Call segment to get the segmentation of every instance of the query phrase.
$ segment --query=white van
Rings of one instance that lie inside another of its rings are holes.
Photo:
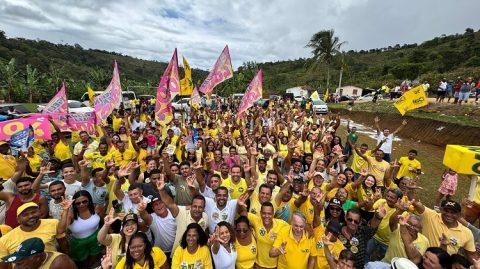
[[[133,108],[134,105],[131,104],[130,100],[134,100],[136,99],[136,95],[135,92],[131,91],[122,91],[122,98],[121,103],[123,103],[125,109],[129,109]],[[89,106],[89,99],[88,92],[85,92],[82,96],[80,100],[85,106]],[[97,96],[103,93],[103,91],[94,91],[94,95]],[[120,106],[116,107],[117,108]]]

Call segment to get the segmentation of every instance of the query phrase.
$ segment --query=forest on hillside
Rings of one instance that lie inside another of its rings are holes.
[[[463,34],[443,35],[419,44],[397,44],[383,48],[355,51],[342,51],[333,56],[329,64],[317,60],[313,57],[264,63],[248,62],[239,67],[233,78],[216,87],[215,92],[223,96],[236,92],[244,92],[249,82],[260,68],[264,71],[264,95],[279,93],[290,87],[305,86],[322,92],[326,90],[328,73],[330,77],[330,88],[337,88],[342,69],[342,85],[354,85],[365,88],[378,88],[385,84],[393,86],[406,79],[428,80],[433,86],[442,78],[452,79],[458,76],[479,78],[480,70],[480,33],[468,27]],[[55,44],[42,40],[30,40],[22,38],[7,38],[4,32],[0,30],[0,95],[9,101],[16,102],[47,102],[65,79],[70,99],[77,99],[85,92],[88,84],[95,90],[103,90],[109,84],[114,60],[119,63],[122,89],[134,90],[139,94],[155,94],[159,79],[168,63],[144,60],[112,52],[93,49],[83,49],[79,44]],[[193,68],[192,76],[195,85],[200,85],[209,72]],[[183,70],[179,70],[182,78]]]

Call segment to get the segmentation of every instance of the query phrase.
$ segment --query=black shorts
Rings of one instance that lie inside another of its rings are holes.
[[[446,91],[437,91],[437,96],[440,97],[445,97],[446,93]]]

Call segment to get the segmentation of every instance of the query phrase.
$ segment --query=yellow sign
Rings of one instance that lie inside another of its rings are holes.
[[[394,103],[394,105],[399,111],[401,115],[404,115],[407,111],[411,110],[428,105],[428,100],[422,85],[420,85],[406,92]]]
[[[315,91],[311,94],[310,99],[315,100],[320,100],[320,97],[317,91]]]
[[[443,163],[446,166],[460,174],[473,175],[480,175],[480,146],[474,146],[452,145],[447,145],[444,156]]]

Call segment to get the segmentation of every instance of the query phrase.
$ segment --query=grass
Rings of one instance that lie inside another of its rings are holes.
[[[426,107],[407,112],[406,115],[417,118],[429,119],[449,123],[457,124],[467,126],[480,127],[480,108],[473,106],[470,101],[470,104],[460,106],[451,104],[437,104],[431,103]],[[383,100],[376,103],[368,102],[359,103],[355,102],[353,106],[349,106],[348,102],[336,103],[328,103],[329,108],[334,110],[337,109],[348,109],[352,111],[374,112],[381,113],[399,114],[398,110],[394,107],[392,102]]]

